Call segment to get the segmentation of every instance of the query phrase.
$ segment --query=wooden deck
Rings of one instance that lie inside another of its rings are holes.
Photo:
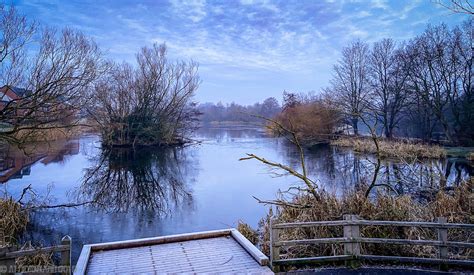
[[[268,265],[268,258],[262,253],[235,229],[222,230],[193,233],[108,243],[85,245],[78,261],[74,274],[103,274],[118,273],[122,274],[145,273],[239,273],[273,274]]]

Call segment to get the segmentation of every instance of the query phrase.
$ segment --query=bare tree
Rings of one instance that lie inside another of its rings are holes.
[[[432,122],[434,128],[437,122],[441,127],[447,140],[451,143],[458,143],[458,134],[463,126],[458,124],[456,120],[460,120],[461,114],[466,115],[473,114],[470,110],[472,102],[472,52],[469,45],[469,38],[463,38],[463,33],[458,28],[452,31],[445,25],[441,25],[434,27],[429,26],[425,32],[410,42],[408,50],[410,59],[412,62],[409,69],[410,77],[410,84],[414,92],[415,104],[421,104],[423,112],[433,116],[437,120]],[[460,106],[467,102],[467,108],[461,111]]]
[[[167,59],[167,50],[165,45],[154,44],[151,48],[145,47],[137,54],[137,69],[127,64],[113,65],[113,69],[99,81],[95,88],[95,94],[96,104],[90,108],[90,113],[100,125],[104,144],[112,146],[124,146],[170,144],[183,143],[189,131],[193,130],[198,114],[193,98],[200,82],[197,71],[198,67],[195,62],[172,62]]]
[[[23,68],[26,64],[26,52],[25,47],[33,41],[33,37],[37,29],[37,24],[33,22],[29,22],[25,16],[18,13],[14,7],[10,7],[8,8],[1,4],[0,5],[0,83],[14,85],[21,83],[25,80],[22,71]]]
[[[474,15],[474,5],[469,1],[471,0],[450,0],[446,1],[442,0],[434,0],[434,4],[435,3],[444,7],[450,10],[455,13],[462,13],[467,14]]]
[[[254,159],[272,168],[275,168],[283,171],[303,181],[306,187],[302,189],[298,188],[299,191],[303,191],[308,193],[312,195],[316,200],[319,200],[318,187],[317,183],[308,177],[307,169],[306,166],[304,150],[299,140],[296,132],[294,129],[288,128],[279,122],[275,120],[259,116],[258,117],[271,124],[267,127],[272,127],[272,130],[277,131],[279,135],[283,136],[290,142],[297,147],[299,155],[299,161],[301,172],[289,166],[279,163],[268,160],[264,158],[251,153],[247,153],[247,157],[240,158],[239,161],[249,160]],[[259,202],[280,205],[284,205],[296,207],[303,207],[300,205],[295,205],[282,200],[272,201],[263,201],[259,200]]]
[[[337,97],[337,103],[340,107],[341,110],[349,120],[353,128],[355,135],[358,135],[359,114],[363,113],[367,106],[368,96],[370,92],[370,88],[368,84],[368,71],[367,67],[368,57],[368,45],[360,41],[352,42],[348,47],[343,48],[342,53],[342,57],[334,67],[334,76],[331,82],[331,86],[329,90]]]
[[[408,77],[407,65],[408,63],[405,56],[402,51],[397,49],[395,42],[391,39],[384,39],[379,42],[374,43],[373,47],[370,53],[369,63],[370,73],[370,80],[373,91],[371,106],[378,115],[374,118],[381,120],[384,129],[384,133],[387,138],[392,138],[394,129],[398,126],[402,118],[402,112],[405,106],[407,99],[407,93],[406,84]]]
[[[24,141],[43,133],[48,130],[55,129],[64,129],[78,124],[79,112],[89,99],[85,94],[91,89],[93,81],[98,77],[102,66],[102,56],[96,44],[90,39],[81,33],[70,29],[66,29],[60,32],[53,30],[47,29],[42,31],[37,53],[28,57],[28,66],[22,67],[20,73],[24,78],[23,92],[19,97],[8,101],[0,110],[0,121],[10,125],[1,132],[0,137],[5,140],[16,142]],[[14,87],[7,83],[6,88]]]

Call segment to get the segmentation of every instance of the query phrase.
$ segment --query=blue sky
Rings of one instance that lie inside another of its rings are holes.
[[[372,42],[385,37],[391,37],[398,41],[411,38],[422,32],[426,25],[444,22],[449,25],[456,25],[466,19],[467,15],[454,14],[428,0],[399,1],[369,0],[338,1],[298,0],[269,1],[265,0],[213,0],[103,1],[54,0],[50,1],[27,0],[12,2],[20,11],[44,25],[59,27],[73,27],[93,37],[110,58],[134,62],[134,55],[142,46],[166,42],[172,58],[192,59],[198,62],[202,83],[197,93],[197,100],[201,102],[235,102],[249,104],[273,96],[280,100],[283,90],[300,92],[317,91],[326,86],[331,75],[332,66],[338,58],[341,48],[351,41],[357,39]]]

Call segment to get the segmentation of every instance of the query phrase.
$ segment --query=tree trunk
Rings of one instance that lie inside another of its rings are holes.
[[[354,119],[354,116],[351,120],[352,125],[355,137],[356,136],[360,135],[359,134],[358,127],[358,119],[356,116]]]

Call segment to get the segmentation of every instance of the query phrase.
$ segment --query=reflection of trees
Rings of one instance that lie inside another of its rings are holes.
[[[38,142],[24,143],[21,147],[6,143],[0,142],[0,183],[4,183],[11,179],[21,178],[24,176],[29,175],[31,166],[40,161],[45,165],[52,163],[60,163],[64,161],[65,156],[78,154],[79,150],[79,140],[57,140],[59,141],[43,142]]]
[[[102,151],[97,160],[97,164],[93,167],[87,169],[79,192],[82,199],[93,202],[106,210],[119,212],[126,211],[132,208],[137,210],[167,213],[171,210],[173,205],[190,204],[192,197],[190,192],[186,187],[184,177],[188,175],[186,170],[188,163],[182,150],[172,149],[154,149],[146,148],[135,150],[124,148],[117,148]]]
[[[442,189],[449,189],[451,186],[456,185],[474,175],[474,169],[468,162],[462,159],[426,160],[414,160],[392,159],[382,158],[378,160],[374,155],[362,154],[355,153],[351,150],[324,146],[319,146],[321,147],[309,149],[306,155],[306,160],[308,171],[312,179],[316,180],[325,187],[334,187],[339,190],[348,190],[361,187],[360,184],[369,184],[379,165],[378,176],[375,183],[376,189],[381,191],[386,190],[393,194],[395,192],[399,194],[419,194],[420,191],[436,191]],[[293,166],[297,164],[297,152],[290,146],[287,145],[282,148],[286,158],[286,162]]]

